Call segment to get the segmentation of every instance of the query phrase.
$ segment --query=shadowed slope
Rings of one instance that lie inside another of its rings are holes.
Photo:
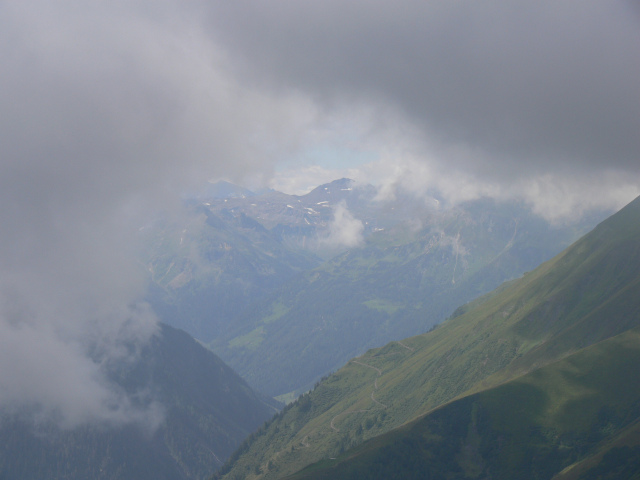
[[[566,358],[502,385],[452,402],[411,423],[365,443],[333,461],[324,461],[290,477],[294,479],[371,479],[384,478],[423,479],[458,478],[495,478],[548,479],[566,468],[569,473],[574,462],[591,456],[609,443],[611,439],[628,434],[629,429],[636,431],[640,417],[640,382],[631,381],[640,362],[640,332],[636,329],[584,349]],[[630,447],[623,462],[618,461],[617,468],[633,467]],[[578,478],[588,478],[587,472]],[[603,464],[611,472],[611,467]]]
[[[3,414],[0,425],[0,479],[40,479],[44,478],[85,479],[194,479],[205,478],[218,468],[246,436],[277,411],[277,402],[255,392],[229,367],[184,332],[162,325],[161,333],[143,348],[137,361],[116,365],[110,372],[111,379],[117,387],[132,394],[146,393],[138,400],[142,403],[151,401],[160,406],[161,423],[156,427],[133,424],[122,426],[90,424],[71,429],[60,428],[54,423],[17,415]]]

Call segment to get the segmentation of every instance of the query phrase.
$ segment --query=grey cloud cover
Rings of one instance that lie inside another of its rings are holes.
[[[239,179],[248,174],[268,174],[283,128],[299,105],[296,99],[271,97],[237,83],[226,73],[225,60],[200,27],[197,12],[179,2],[0,1],[0,166],[0,221],[3,230],[0,245],[0,407],[11,410],[24,407],[69,426],[92,420],[110,423],[133,421],[157,422],[158,410],[140,411],[104,377],[104,369],[113,361],[132,361],[122,346],[125,341],[143,342],[156,333],[155,319],[140,301],[144,288],[144,274],[135,262],[136,234],[148,214],[178,204],[179,193],[215,175]],[[263,138],[269,139],[268,149],[260,146]]]
[[[568,174],[606,180],[614,189],[620,177],[639,178],[640,84],[640,14],[631,2],[568,1],[504,2],[409,1],[237,2],[215,1],[0,1],[0,223],[0,408],[28,405],[70,426],[87,421],[157,421],[157,411],[139,412],[104,379],[103,364],[124,358],[123,340],[144,341],[155,334],[155,319],[138,300],[143,292],[143,274],[133,262],[137,229],[149,212],[175,205],[180,192],[208,178],[268,178],[276,162],[312,142],[330,137],[335,127],[361,121],[352,131],[409,150],[417,163],[434,158],[421,178],[434,178],[449,167],[466,170],[465,185],[473,186],[474,173],[508,182],[529,175]],[[459,175],[446,179],[452,190],[459,190]],[[392,179],[413,176],[418,189],[419,177],[401,171]]]
[[[359,102],[380,105],[379,117],[404,118],[446,161],[489,177],[506,178],[579,169],[584,170],[620,169],[638,174],[640,168],[640,13],[636,3],[624,0],[607,2],[595,1],[544,0],[535,2],[383,1],[263,2],[256,0],[245,2],[213,2],[210,18],[212,34],[238,59],[237,70],[277,91],[295,88],[309,93],[328,110]]]

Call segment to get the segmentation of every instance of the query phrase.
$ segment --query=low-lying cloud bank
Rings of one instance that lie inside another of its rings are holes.
[[[557,174],[534,175],[527,177],[515,178],[510,183],[476,177],[469,172],[443,167],[438,162],[399,153],[395,155],[387,155],[374,162],[346,169],[332,169],[315,166],[284,170],[276,173],[271,184],[273,189],[300,195],[308,192],[315,186],[313,179],[323,184],[338,178],[352,178],[358,184],[374,184],[378,191],[376,199],[381,202],[393,200],[399,195],[411,195],[424,200],[427,205],[432,205],[436,196],[447,205],[455,205],[461,202],[487,197],[503,201],[522,201],[531,207],[532,211],[551,222],[575,221],[592,211],[615,212],[640,195],[640,177],[628,172],[615,169]]]
[[[573,221],[592,211],[616,211],[640,195],[640,178],[627,172],[614,169],[604,169],[598,172],[590,171],[561,174],[553,173],[515,178],[510,182],[500,182],[474,176],[467,172],[453,169],[443,169],[436,164],[400,157],[393,161],[386,159],[362,169],[362,174],[355,177],[378,183],[378,200],[394,198],[399,191],[423,198],[430,203],[434,194],[449,204],[454,204],[483,197],[488,197],[504,201],[523,201],[530,206],[533,212],[552,222]]]

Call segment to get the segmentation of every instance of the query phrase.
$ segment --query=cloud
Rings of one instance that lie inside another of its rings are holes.
[[[429,163],[410,157],[392,158],[384,158],[378,163],[367,167],[363,176],[367,178],[371,169],[382,174],[379,178],[378,187],[378,199],[382,201],[394,198],[399,192],[420,198],[428,205],[433,205],[434,197],[444,200],[445,204],[452,205],[484,197],[488,197],[503,201],[515,200],[524,202],[530,206],[533,212],[551,222],[577,221],[586,213],[596,210],[613,212],[621,208],[640,194],[640,179],[620,170],[604,169],[598,173],[588,170],[575,172],[571,175],[553,174],[544,174],[524,176],[505,183],[495,179],[477,177],[464,170],[446,169],[435,163]]]
[[[307,93],[326,112],[335,113],[368,104],[372,111],[371,128],[376,135],[410,126],[415,132],[410,136],[415,148],[435,155],[438,161],[504,183],[532,175],[559,174],[568,175],[568,171],[595,172],[608,168],[640,174],[640,86],[636,80],[640,77],[640,16],[632,1],[621,0],[610,2],[586,1],[577,8],[574,2],[550,0],[513,4],[498,1],[478,2],[404,0],[392,3],[384,1],[262,2],[256,0],[245,2],[212,2],[209,20],[213,37],[232,55],[239,71],[277,93],[291,89]]]
[[[319,249],[324,250],[339,250],[358,246],[363,243],[363,236],[364,226],[362,222],[354,217],[348,210],[344,201],[337,204],[334,208],[334,215],[332,220],[327,227],[327,232],[320,236],[318,240]]]
[[[7,408],[22,402],[56,415],[69,425],[92,420],[138,421],[141,413],[105,379],[104,366],[121,355],[124,339],[143,343],[155,334],[154,321],[139,302],[145,277],[134,261],[137,228],[150,213],[177,205],[179,194],[212,177],[268,183],[277,163],[326,143],[374,153],[379,162],[357,169],[362,178],[376,178],[389,196],[399,187],[422,195],[432,185],[454,201],[481,195],[523,196],[542,214],[552,217],[587,206],[586,195],[613,206],[639,190],[640,103],[639,16],[630,1],[587,2],[545,1],[513,5],[503,2],[405,1],[244,2],[159,0],[88,2],[75,0],[0,1],[0,220],[4,230],[0,242],[0,331],[3,335],[0,371],[0,406]],[[339,206],[326,245],[356,245],[363,225]]]
[[[544,175],[522,182],[518,185],[514,185],[509,193],[511,197],[522,198],[530,205],[535,213],[553,222],[561,222],[575,220],[584,214],[594,210],[615,212],[640,195],[640,183],[637,179],[631,178],[625,172],[606,170],[599,173],[588,172],[584,174],[578,173],[572,178],[566,179]]]
[[[70,428],[86,422],[98,422],[102,424],[115,426],[132,422],[151,429],[157,427],[163,416],[163,407],[142,389],[135,393],[137,397],[148,397],[145,406],[140,406],[130,397],[106,380],[103,369],[105,363],[112,364],[116,361],[134,361],[134,356],[116,355],[113,349],[121,342],[113,342],[114,339],[102,340],[102,346],[109,348],[93,358],[88,357],[86,339],[74,338],[53,331],[53,327],[40,322],[33,324],[22,322],[10,323],[3,321],[0,326],[0,402],[5,412],[28,413],[33,421],[54,421],[64,428]],[[132,322],[140,323],[140,319],[131,318]],[[126,338],[130,342],[136,337]]]
[[[107,380],[106,372],[112,362],[135,359],[123,346],[128,341],[141,345],[157,332],[154,318],[139,300],[143,294],[145,274],[135,263],[137,230],[152,213],[178,205],[180,193],[216,175],[238,180],[247,175],[268,177],[277,157],[295,147],[297,134],[314,116],[310,102],[294,94],[272,95],[235,80],[224,56],[202,29],[198,5],[171,1],[149,2],[63,2],[0,2],[0,173],[0,222],[3,228],[0,250],[0,408],[11,409],[22,404],[69,427],[89,420],[111,423],[157,421],[157,410],[140,411],[132,400]]]
[[[376,201],[382,202],[393,201],[400,195],[409,195],[422,200],[426,206],[433,207],[443,201],[445,207],[484,197],[505,201],[515,200],[524,202],[530,206],[533,212],[551,222],[569,222],[578,220],[585,214],[593,211],[612,212],[616,211],[640,195],[640,178],[627,172],[613,169],[604,169],[598,172],[590,171],[575,171],[572,175],[546,174],[524,176],[505,183],[495,179],[478,177],[470,172],[445,166],[436,161],[403,152],[393,154],[387,151],[379,160],[348,169],[328,169],[317,167],[280,171],[275,178],[274,185],[288,193],[306,193],[314,178],[323,181],[333,178],[350,178],[361,184],[371,183],[377,187]]]

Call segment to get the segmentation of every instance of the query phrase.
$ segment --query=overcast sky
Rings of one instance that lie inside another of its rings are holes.
[[[86,345],[100,337],[105,359],[118,355],[121,338],[145,339],[154,333],[154,320],[138,300],[143,288],[143,275],[131,261],[136,229],[148,213],[177,206],[179,194],[210,178],[224,178],[251,186],[270,184],[294,193],[344,175],[378,183],[391,195],[398,185],[421,196],[427,188],[438,188],[453,201],[481,195],[524,199],[547,218],[570,216],[592,207],[618,208],[640,193],[640,9],[635,1],[532,1],[528,2],[396,1],[140,1],[0,1],[0,222],[0,406],[28,405],[57,415],[70,425],[88,420],[123,421],[145,417],[105,381],[97,364],[86,356]]]

